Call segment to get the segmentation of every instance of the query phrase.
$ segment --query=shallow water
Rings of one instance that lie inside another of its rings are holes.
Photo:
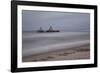
[[[42,33],[28,32],[23,32],[22,37],[22,54],[23,58],[25,56],[33,55],[36,54],[43,53],[51,51],[65,48],[69,48],[78,46],[86,44],[89,44],[90,36],[89,32],[58,32],[46,33]]]

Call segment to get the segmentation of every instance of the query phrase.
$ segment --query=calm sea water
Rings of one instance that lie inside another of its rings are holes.
[[[22,37],[22,55],[23,57],[26,56],[37,54],[46,52],[60,49],[69,48],[78,46],[86,44],[87,44],[91,43],[89,42],[90,38],[90,33],[88,32],[60,32],[46,33],[42,33],[28,32],[23,32]]]

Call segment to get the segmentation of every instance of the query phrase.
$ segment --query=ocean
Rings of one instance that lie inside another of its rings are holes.
[[[65,48],[67,49],[75,47],[85,45],[90,43],[90,33],[88,32],[51,32],[47,33],[49,32],[44,33],[34,32],[23,32],[22,35],[22,57],[31,56],[29,55],[34,55],[47,52],[54,51],[62,49],[66,49]]]

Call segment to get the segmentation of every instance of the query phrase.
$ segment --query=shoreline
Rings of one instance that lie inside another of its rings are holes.
[[[23,57],[22,60],[24,62],[34,62],[47,61],[54,61],[67,60],[71,60],[84,59],[90,59],[90,45],[88,44],[86,45],[72,48],[67,48],[60,50],[58,50],[50,52],[42,53],[43,54],[32,55],[27,57]]]

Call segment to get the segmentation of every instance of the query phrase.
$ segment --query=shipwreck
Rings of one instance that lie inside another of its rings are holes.
[[[52,26],[50,26],[48,30],[43,30],[41,26],[40,29],[36,32],[61,32],[58,30],[54,30]]]

